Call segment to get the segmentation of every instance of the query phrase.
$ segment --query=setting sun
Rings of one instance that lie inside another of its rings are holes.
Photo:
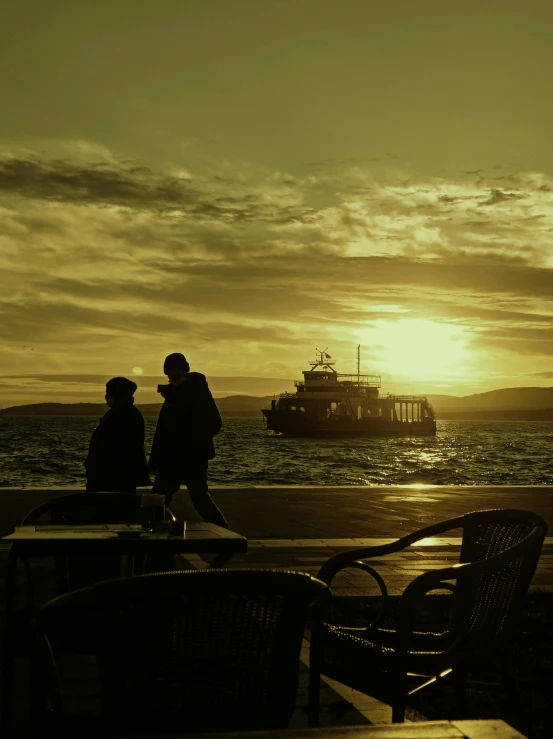
[[[406,319],[397,321],[377,321],[373,328],[367,330],[364,342],[369,343],[377,354],[377,361],[382,364],[375,371],[399,377],[408,377],[414,380],[430,380],[435,379],[446,380],[461,379],[468,374],[468,368],[474,354],[470,347],[470,337],[465,329],[456,325],[421,319]]]

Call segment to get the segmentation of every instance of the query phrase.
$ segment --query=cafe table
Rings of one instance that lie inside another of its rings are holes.
[[[107,524],[78,526],[66,525],[33,525],[16,527],[13,533],[4,537],[0,541],[9,546],[5,572],[5,621],[3,629],[1,719],[2,736],[7,737],[11,727],[11,709],[13,697],[15,646],[15,609],[14,605],[17,558],[37,557],[115,555],[127,558],[146,556],[153,557],[180,554],[220,553],[229,555],[247,552],[248,540],[239,534],[210,523],[186,522],[182,534],[172,536],[167,532],[145,532],[139,524]]]
[[[239,732],[191,734],[147,735],[140,739],[527,739],[523,735],[501,720],[458,720],[456,721],[440,721],[361,726],[333,726],[313,728]]]
[[[527,739],[523,735],[501,720],[457,720],[455,721],[427,721],[398,724],[351,726],[334,726],[310,728],[218,733],[146,735],[139,739]]]

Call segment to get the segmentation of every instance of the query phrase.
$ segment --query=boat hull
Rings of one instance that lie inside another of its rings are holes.
[[[420,421],[390,421],[380,417],[376,418],[363,418],[356,420],[349,418],[332,417],[323,421],[316,421],[309,418],[303,411],[280,411],[276,409],[264,409],[262,412],[266,420],[267,429],[286,436],[295,437],[326,437],[330,438],[369,437],[436,436],[436,419],[424,419]]]

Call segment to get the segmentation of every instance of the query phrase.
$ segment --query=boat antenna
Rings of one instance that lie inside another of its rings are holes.
[[[357,357],[358,383],[360,382],[360,345],[358,345],[357,353]]]
[[[323,365],[324,363],[324,358],[328,356],[326,353],[328,348],[327,346],[323,351],[316,349],[316,353],[319,355],[318,360],[318,364]]]

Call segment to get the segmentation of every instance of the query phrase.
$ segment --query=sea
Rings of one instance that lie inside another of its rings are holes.
[[[209,478],[212,485],[250,486],[309,485],[325,486],[346,485],[395,485],[418,484],[454,485],[528,485],[553,484],[553,423],[521,422],[438,421],[436,437],[328,439],[297,439],[280,437],[266,430],[262,420],[237,418],[224,420],[223,428],[216,438],[216,457],[210,464]],[[84,462],[90,436],[99,419],[88,417],[11,417],[3,415],[0,419],[0,487],[75,486],[84,486]],[[146,453],[150,448],[156,420],[146,418]]]

